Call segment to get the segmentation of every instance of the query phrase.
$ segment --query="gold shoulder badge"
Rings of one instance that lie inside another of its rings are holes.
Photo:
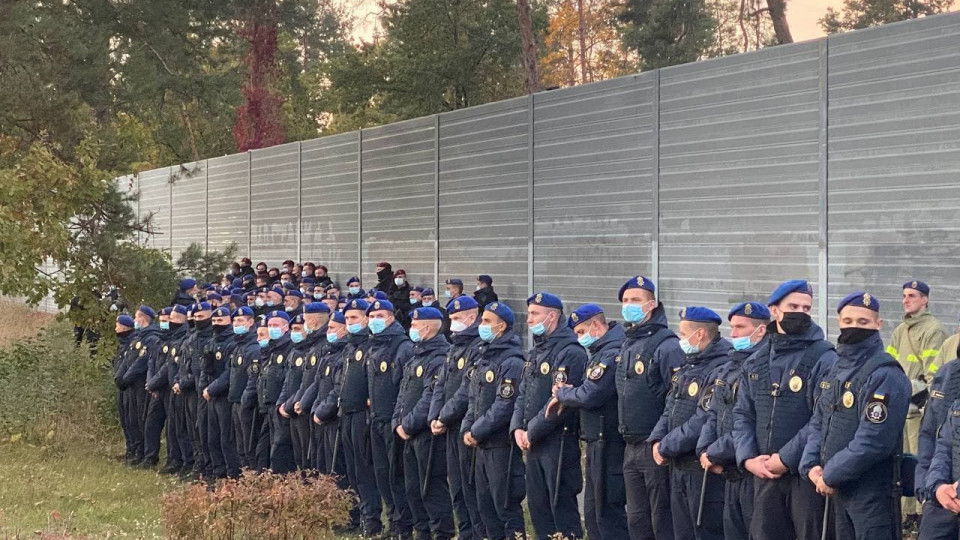
[[[276,363],[279,364],[281,364],[283,360],[283,355],[278,355],[276,359]]]
[[[698,382],[694,380],[694,381],[690,382],[687,389],[687,392],[690,397],[696,396],[699,392],[699,386]]]
[[[173,349],[172,347],[170,354],[174,356],[176,355],[177,348],[176,350],[175,346]]]
[[[243,364],[243,360],[242,356],[238,356],[237,361],[237,365],[239,366]]]
[[[380,371],[382,372],[386,372],[388,367],[387,363],[384,361],[382,361],[379,366]]]
[[[217,351],[215,357],[216,355],[216,359],[219,360],[222,358],[222,353],[221,351]]]
[[[295,362],[295,367],[301,367],[303,364],[303,359],[302,357],[298,357]]]
[[[361,350],[357,350],[355,356],[356,361],[360,361],[363,357],[363,351]]]
[[[317,361],[317,359],[316,355],[313,355],[311,358],[310,363],[311,361],[311,366],[315,366]]]
[[[854,398],[854,394],[848,390],[843,393],[842,402],[845,408],[849,408],[853,407],[855,399]]]
[[[491,383],[494,381],[495,375],[493,370],[488,370],[485,374],[485,379],[487,383]]]
[[[424,370],[422,365],[420,366],[418,366],[416,370],[416,375],[418,378],[422,377],[423,373]]]
[[[635,362],[634,370],[637,375],[642,375],[644,372],[645,367],[644,366],[643,361],[639,360]]]
[[[162,349],[163,354],[164,353],[168,353],[169,349],[170,348],[166,345],[164,345]]]
[[[545,375],[549,373],[550,371],[550,364],[547,362],[543,362],[540,366],[540,370],[541,374]]]
[[[141,347],[141,342],[139,341],[135,344],[135,348],[138,349],[142,348]]]
[[[790,379],[788,384],[791,391],[795,392],[800,392],[803,387],[803,381],[801,377],[797,375],[793,375]]]
[[[144,356],[147,351],[147,348],[145,347],[140,350],[139,356]]]
[[[332,366],[328,365],[325,367],[324,376],[328,376],[330,375],[331,367]]]
[[[465,359],[466,358],[463,357],[459,358],[457,364],[457,368],[458,370],[462,370],[464,368],[465,364]]]
[[[603,376],[605,368],[604,364],[599,364],[590,369],[588,373],[588,379],[594,381],[598,380]]]

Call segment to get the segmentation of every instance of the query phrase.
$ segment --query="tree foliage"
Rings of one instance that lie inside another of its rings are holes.
[[[624,47],[636,51],[639,55],[641,69],[646,70],[695,61],[706,56],[715,32],[715,20],[704,0],[626,0],[619,17],[622,24],[622,39]]]
[[[840,11],[829,7],[825,16],[818,22],[826,33],[831,34],[877,26],[888,23],[901,21],[947,12],[952,6],[955,0],[844,0],[843,7]]]

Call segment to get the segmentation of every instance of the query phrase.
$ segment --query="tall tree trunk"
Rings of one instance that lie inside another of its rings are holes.
[[[786,0],[767,0],[767,4],[777,40],[778,44],[794,43],[790,30],[786,14]]]
[[[517,7],[519,24],[522,46],[522,59],[526,72],[526,88],[528,93],[534,93],[541,90],[537,61],[538,57],[537,45],[535,41],[532,29],[531,12],[529,0],[517,0]]]
[[[577,0],[578,20],[578,34],[581,74],[581,83],[585,83],[589,82],[588,75],[588,64],[589,60],[586,48],[586,22],[584,14],[584,0]]]

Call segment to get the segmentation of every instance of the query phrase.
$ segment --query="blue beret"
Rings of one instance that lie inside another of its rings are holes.
[[[226,306],[222,306],[213,311],[212,317],[230,317],[231,315],[230,309]]]
[[[472,309],[475,309],[479,307],[478,303],[470,296],[462,296],[457,298],[456,298],[449,301],[446,307],[449,314],[456,313]]]
[[[208,311],[213,309],[212,305],[210,303],[206,302],[201,302],[197,304],[196,303],[194,311]]]
[[[209,300],[221,300],[222,302],[222,296],[219,294],[215,292],[208,292],[206,295],[206,299]]]
[[[485,306],[484,310],[494,314],[506,323],[508,329],[513,327],[515,320],[515,316],[513,310],[503,302],[494,302]]]
[[[301,326],[304,322],[302,314],[298,314],[291,319],[290,323],[293,324],[301,324]]]
[[[161,309],[159,313],[160,316],[169,316],[169,315],[172,311],[172,307],[168,306]]]
[[[186,306],[177,304],[179,305],[177,305],[173,306],[172,311],[182,315],[186,315],[188,310]]]
[[[231,287],[228,291],[230,295],[239,295],[244,293],[244,289],[241,287]]]
[[[430,288],[426,288],[422,289],[421,294],[424,296],[435,296],[435,292],[434,289]]]
[[[297,289],[292,289],[287,292],[285,296],[291,296],[299,298],[303,298],[303,294]]]
[[[908,289],[908,288],[916,290],[925,296],[929,296],[930,289],[928,285],[924,282],[915,280],[915,281],[908,282],[903,284],[903,289]]]
[[[233,287],[237,288],[241,288],[243,287],[244,279],[242,278],[236,278],[232,280],[231,285]]]
[[[310,302],[304,309],[304,313],[310,314],[319,313],[330,313],[329,307],[325,304],[321,302]]]
[[[241,306],[234,311],[232,315],[233,318],[240,317],[252,317],[254,314],[253,310],[249,307],[245,306]]]
[[[369,306],[369,305],[365,300],[361,299],[357,299],[351,300],[347,303],[346,299],[340,299],[345,305],[344,311],[356,310],[360,310],[366,312]]]
[[[356,282],[356,283],[360,283],[359,277],[353,276],[349,278],[346,283],[348,284]]]
[[[422,294],[424,290],[424,287],[418,286],[413,286],[411,290]]]
[[[227,273],[224,275],[224,279],[229,280],[227,281],[231,281],[236,277],[231,273]]]
[[[622,301],[625,291],[629,289],[643,289],[651,292],[655,292],[655,286],[653,282],[644,276],[640,275],[641,276],[635,276],[623,284],[619,290],[618,296],[618,300]]]
[[[116,320],[117,324],[132,328],[135,326],[134,321],[132,317],[128,315],[119,315]]]
[[[206,291],[216,290],[216,286],[210,283],[204,283],[200,288]]]
[[[463,287],[463,283],[461,279],[457,278],[450,278],[452,279],[447,279],[445,283],[448,285],[454,285],[458,286]]]
[[[289,281],[282,281],[280,285],[284,289],[292,289],[296,288],[296,286],[293,282]]]
[[[331,316],[331,320],[332,322],[336,322],[341,324],[345,324],[345,318],[343,312],[339,311],[334,311]]]
[[[188,277],[181,280],[179,286],[180,290],[184,292],[192,288],[197,285],[197,280]]]
[[[385,301],[389,301],[389,296],[383,291],[376,290],[371,292],[368,292],[368,296],[373,296],[376,300]]]
[[[269,312],[265,319],[267,320],[275,318],[279,318],[285,321],[290,322],[290,316],[284,311],[276,310],[272,310],[274,311]]]
[[[266,328],[267,326],[267,321],[265,318],[261,318],[256,324],[257,327],[261,327]]]
[[[581,323],[590,319],[599,314],[604,313],[603,308],[596,304],[591,304],[587,303],[577,308],[570,316],[568,321],[568,325],[570,328],[574,328]]]
[[[245,295],[237,294],[233,294],[231,295],[230,296],[230,301],[235,302],[233,303],[240,304],[245,303]]]
[[[410,313],[411,318],[415,320],[443,320],[443,314],[437,309],[433,307],[422,307],[412,310]]]
[[[369,313],[373,311],[386,310],[392,312],[394,311],[394,307],[392,303],[387,300],[383,299],[384,300],[378,299],[368,306],[366,313],[370,314]]]
[[[728,321],[734,316],[741,316],[753,319],[764,320],[770,320],[770,313],[767,307],[760,303],[756,302],[743,302],[733,307],[728,314]]]
[[[152,319],[156,318],[157,314],[152,308],[146,305],[142,305],[138,307],[138,311],[151,318]]]
[[[301,283],[307,285],[311,285],[315,284],[315,279],[311,277],[304,277],[301,281]]]
[[[241,283],[247,283],[252,282],[256,279],[255,278],[252,274],[246,274],[240,279],[242,279]]]
[[[563,310],[563,305],[561,299],[555,295],[547,292],[541,292],[531,296],[527,300],[527,305],[537,305],[545,307]]]
[[[721,324],[722,320],[720,316],[712,310],[708,308],[699,306],[689,306],[682,309],[679,314],[682,321],[705,323],[710,323]]]
[[[872,295],[863,291],[856,291],[843,298],[839,303],[837,309],[838,313],[845,307],[850,306],[859,307],[863,307],[879,313],[880,307],[878,300]]]
[[[477,281],[488,285],[492,285],[493,281],[491,276],[487,275],[479,275]]]
[[[791,280],[780,284],[770,296],[767,303],[768,306],[774,305],[780,302],[783,298],[792,293],[796,292],[813,296],[813,290],[811,285],[805,280]]]

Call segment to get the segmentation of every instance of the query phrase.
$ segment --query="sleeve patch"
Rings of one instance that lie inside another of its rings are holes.
[[[865,412],[866,419],[872,423],[877,424],[882,424],[887,418],[887,405],[881,401],[872,401],[867,404]]]
[[[509,399],[513,397],[515,390],[513,383],[508,380],[504,380],[501,384],[498,392],[498,396],[503,399]]]

